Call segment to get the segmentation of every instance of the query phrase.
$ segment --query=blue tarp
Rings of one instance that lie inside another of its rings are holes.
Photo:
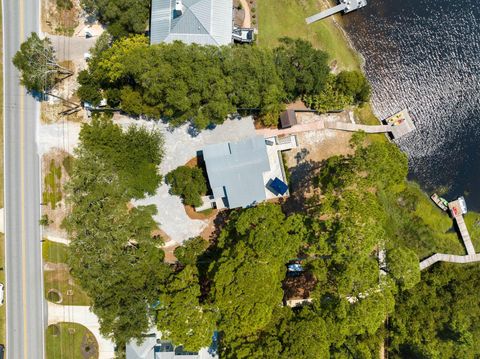
[[[283,195],[287,192],[288,188],[288,185],[286,184],[281,180],[277,177],[272,181],[272,182],[270,185],[271,188],[278,193],[282,195]]]

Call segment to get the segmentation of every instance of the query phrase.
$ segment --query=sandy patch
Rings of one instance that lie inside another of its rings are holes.
[[[60,149],[53,149],[42,156],[42,216],[47,216],[49,224],[43,227],[43,232],[46,237],[54,237],[67,238],[67,232],[62,228],[62,223],[67,213],[68,208],[66,207],[64,186],[70,178],[69,173],[71,170],[71,158],[68,153]],[[51,199],[54,195],[55,200]],[[52,187],[52,178],[54,184]]]
[[[62,0],[66,6],[62,7],[57,6],[58,0],[42,0],[41,5],[41,26],[42,32],[53,34],[72,36],[74,33],[76,28],[80,22],[81,13],[80,0]]]

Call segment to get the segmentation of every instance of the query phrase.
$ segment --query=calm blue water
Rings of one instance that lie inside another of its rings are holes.
[[[410,176],[429,191],[443,187],[448,188],[447,199],[464,194],[470,209],[480,210],[480,0],[369,0],[367,7],[343,17],[348,34],[356,47],[366,59],[365,69],[373,87],[373,103],[376,114],[383,118],[403,108],[408,108],[417,126],[416,133],[398,141],[398,145],[408,154],[410,162]]]

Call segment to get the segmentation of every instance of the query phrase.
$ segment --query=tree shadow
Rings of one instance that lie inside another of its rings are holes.
[[[300,157],[304,156],[301,151],[298,155],[299,159],[296,166],[290,168],[290,196],[283,202],[282,207],[285,213],[288,215],[301,212],[306,212],[310,207],[308,203],[308,194],[314,187],[316,178],[320,169],[322,168],[324,162],[312,161],[313,160],[305,161]]]
[[[210,244],[206,251],[199,256],[197,260],[197,268],[199,272],[199,280],[201,295],[199,299],[200,303],[204,303],[208,300],[212,283],[212,279],[209,272],[210,264],[214,262],[217,263],[221,255],[222,251],[218,246],[218,239],[228,220],[231,210],[223,210],[218,213],[213,222],[214,224],[214,230],[209,238]]]

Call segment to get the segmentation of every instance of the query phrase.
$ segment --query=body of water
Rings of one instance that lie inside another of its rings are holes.
[[[417,127],[417,131],[396,143],[408,154],[410,165],[410,177],[418,182],[428,191],[445,188],[447,200],[464,194],[471,209],[480,210],[480,0],[369,0],[367,7],[343,17],[346,29],[354,45],[366,59],[365,69],[373,88],[372,100],[375,111],[379,117],[384,118],[404,108],[408,108]]]

